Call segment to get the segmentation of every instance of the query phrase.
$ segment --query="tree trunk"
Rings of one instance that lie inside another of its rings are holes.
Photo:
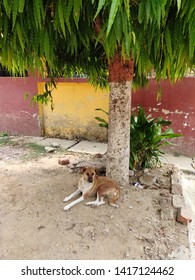
[[[116,180],[121,187],[129,186],[129,167],[130,145],[130,126],[131,104],[132,81],[133,77],[133,60],[130,59],[126,60],[122,59],[119,54],[115,54],[114,58],[110,61],[109,68],[109,83],[110,87],[109,108],[109,118],[108,139],[107,160],[107,164],[106,168],[107,176]]]

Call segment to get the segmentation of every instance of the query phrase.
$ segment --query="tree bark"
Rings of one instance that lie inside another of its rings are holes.
[[[123,60],[120,55],[121,54],[116,53],[114,57],[109,64],[109,83],[110,87],[109,108],[109,118],[108,139],[107,160],[107,164],[106,168],[107,176],[116,180],[121,187],[129,186],[129,167],[130,145],[130,127],[131,105],[132,80],[133,78],[133,59]]]

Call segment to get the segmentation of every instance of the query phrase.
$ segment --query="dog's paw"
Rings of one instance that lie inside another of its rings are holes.
[[[64,208],[64,212],[65,211],[69,210],[70,207],[69,206],[65,206]]]
[[[93,202],[87,202],[86,205],[89,206],[97,206],[97,204]]]
[[[94,201],[90,202],[87,202],[86,205],[88,206],[97,207],[103,204],[106,204],[104,203],[106,202],[102,201],[97,202],[99,201]]]
[[[120,206],[118,204],[110,203],[110,206],[117,208]]]
[[[65,197],[63,201],[64,202],[66,202],[70,200],[70,198],[69,197]]]

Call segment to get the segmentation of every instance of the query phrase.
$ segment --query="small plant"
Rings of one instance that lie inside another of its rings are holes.
[[[8,133],[5,131],[1,131],[0,134],[0,145],[6,145],[9,141]]]
[[[96,120],[99,121],[99,125],[100,127],[104,127],[104,128],[108,129],[108,122],[104,119],[99,117],[95,117]],[[108,117],[108,112],[107,112],[100,108],[98,108],[94,110],[99,111],[100,111],[107,115]]]
[[[151,118],[151,116],[146,116],[145,112],[143,108],[139,107],[137,114],[133,113],[131,117],[131,121],[130,128],[131,126],[130,135],[130,160],[129,165],[130,169],[142,169],[154,166],[160,163],[160,156],[165,153],[159,148],[166,145],[172,145],[174,144],[167,140],[183,136],[180,134],[175,134],[171,128],[165,128],[170,126],[172,122],[164,120],[161,117],[157,118]],[[99,121],[99,126],[104,127],[108,129],[108,122],[104,119],[97,117],[95,119]],[[96,109],[104,113],[108,115],[108,113],[101,109]]]
[[[0,133],[0,137],[7,137],[8,135],[7,131],[1,131]]]
[[[44,154],[45,152],[45,147],[41,145],[34,143],[28,143],[27,146],[28,147],[32,149],[36,154]]]
[[[130,149],[130,169],[141,169],[154,166],[160,163],[160,156],[165,153],[159,149],[163,146],[173,144],[166,139],[171,139],[183,136],[180,134],[175,134],[171,128],[165,128],[171,125],[171,121],[167,121],[162,119],[161,117],[157,118],[151,118],[151,116],[146,116],[145,112],[143,108],[139,107],[137,115],[134,112],[131,117],[131,126]]]

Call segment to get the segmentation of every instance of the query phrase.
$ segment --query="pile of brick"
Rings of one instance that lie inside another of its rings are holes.
[[[183,193],[183,183],[181,171],[177,170],[171,175],[171,185],[172,201],[173,205],[177,210],[177,215],[176,220],[181,223],[186,225],[192,221],[192,217],[193,215],[191,211],[187,205],[186,206],[185,199]]]

